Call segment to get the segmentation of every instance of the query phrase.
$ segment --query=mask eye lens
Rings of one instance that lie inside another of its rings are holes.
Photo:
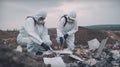
[[[41,17],[37,20],[44,20],[46,18]]]
[[[44,20],[46,18],[41,17],[41,20]]]

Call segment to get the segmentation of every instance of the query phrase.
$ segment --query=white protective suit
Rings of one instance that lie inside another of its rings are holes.
[[[68,34],[68,36],[66,40],[65,40],[68,48],[72,49],[73,51],[74,47],[74,43],[75,37],[74,35],[77,30],[78,32],[78,28],[76,20],[74,20],[76,21],[71,24],[67,23],[64,27],[65,22],[65,18],[61,18],[61,19],[57,28],[57,38],[56,39],[58,43],[60,43],[60,39],[58,38],[63,37],[64,39],[64,35],[67,34]],[[67,17],[68,17],[68,16],[67,15]]]
[[[18,34],[17,40],[18,44],[22,45],[23,46],[27,46],[28,53],[29,52],[33,52],[42,51],[46,50],[44,48],[40,46],[42,43],[46,43],[45,44],[50,46],[52,43],[48,34],[48,29],[44,26],[46,25],[39,24],[35,24],[33,18],[27,18],[21,30],[20,31],[19,36]]]

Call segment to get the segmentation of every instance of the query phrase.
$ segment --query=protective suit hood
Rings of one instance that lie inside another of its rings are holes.
[[[76,13],[77,12],[73,11],[69,13],[68,16],[70,19],[75,20],[76,18]]]
[[[40,18],[40,17],[45,18],[46,18],[47,14],[47,12],[43,10],[40,10],[36,15],[35,13],[35,17]]]

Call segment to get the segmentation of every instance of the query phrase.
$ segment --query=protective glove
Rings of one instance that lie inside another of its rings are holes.
[[[35,53],[37,54],[35,55],[42,55],[44,53],[39,51]]]
[[[64,37],[65,40],[68,36],[68,34],[65,34]]]
[[[43,43],[41,45],[46,51],[51,49],[49,47],[49,46]]]
[[[60,43],[63,44],[63,37],[60,37]]]

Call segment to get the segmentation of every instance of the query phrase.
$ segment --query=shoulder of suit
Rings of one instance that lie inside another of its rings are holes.
[[[31,18],[27,18],[25,21],[25,23],[34,23],[34,20]]]

